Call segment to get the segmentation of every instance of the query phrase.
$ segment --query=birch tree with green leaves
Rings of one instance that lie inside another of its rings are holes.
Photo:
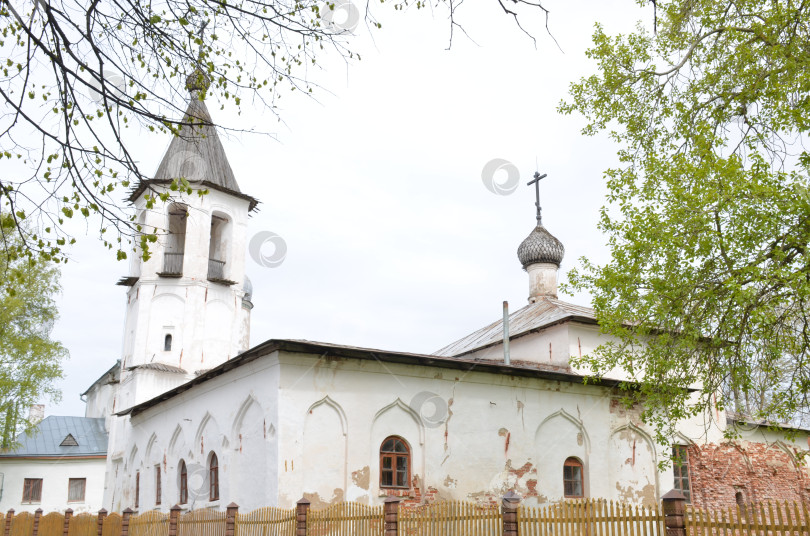
[[[0,430],[2,434],[2,449],[13,448],[17,434],[30,428],[31,424],[27,419],[28,409],[32,404],[48,400],[57,401],[60,397],[60,393],[53,383],[63,375],[61,363],[69,354],[60,342],[51,339],[51,331],[58,317],[55,298],[59,290],[59,271],[53,263],[37,256],[31,257],[24,254],[24,247],[16,229],[16,224],[10,216],[4,214],[0,219],[0,239],[4,247],[0,248]]]
[[[596,74],[572,84],[569,98],[559,106],[563,114],[581,114],[586,119],[585,135],[607,133],[618,148],[618,165],[604,171],[609,196],[598,225],[607,237],[612,260],[600,265],[585,259],[569,275],[569,290],[590,291],[602,331],[614,338],[581,360],[599,376],[616,367],[624,368],[640,384],[625,391],[628,401],[644,401],[644,419],[655,426],[660,442],[671,438],[675,421],[700,414],[713,415],[715,407],[745,414],[749,420],[785,423],[800,423],[810,410],[810,251],[810,197],[808,193],[810,98],[810,7],[806,1],[716,0],[660,0],[655,3],[657,15],[626,35],[611,35],[597,25],[588,55],[598,65]],[[703,387],[691,396],[688,387]]]

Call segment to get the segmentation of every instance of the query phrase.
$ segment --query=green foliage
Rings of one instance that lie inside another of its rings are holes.
[[[61,360],[67,357],[67,351],[60,343],[51,339],[50,332],[59,315],[53,298],[59,290],[59,273],[52,263],[30,252],[23,244],[13,220],[6,214],[0,217],[0,240],[4,247],[0,248],[0,426],[3,448],[11,447],[17,434],[27,429],[31,424],[26,420],[28,406],[46,399],[57,400],[60,394],[53,385],[53,381],[62,377]]]
[[[569,274],[570,288],[590,291],[604,332],[614,337],[582,362],[600,376],[619,366],[642,384],[639,390],[628,391],[628,400],[645,400],[645,419],[656,426],[660,440],[667,441],[677,420],[719,408],[749,413],[753,419],[795,423],[807,413],[810,384],[808,315],[810,311],[810,199],[807,191],[810,156],[806,149],[810,110],[810,16],[806,2],[670,0],[658,2],[657,34],[640,26],[630,35],[609,36],[597,25],[589,55],[598,63],[598,73],[571,86],[570,99],[559,107],[563,113],[581,112],[587,120],[586,135],[606,131],[618,145],[619,166],[606,171],[609,205],[602,209],[600,227],[608,237],[613,260],[601,267],[586,260]],[[703,387],[690,396],[688,387]]]

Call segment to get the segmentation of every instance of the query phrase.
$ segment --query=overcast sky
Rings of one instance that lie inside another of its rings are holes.
[[[247,271],[254,284],[251,345],[273,338],[297,338],[394,350],[429,353],[499,318],[503,299],[514,310],[527,304],[528,280],[517,259],[515,250],[535,225],[534,190],[525,185],[537,167],[549,176],[540,184],[545,226],[566,245],[561,277],[583,256],[606,261],[605,239],[595,228],[605,193],[601,172],[615,163],[615,147],[605,138],[581,137],[583,118],[555,112],[571,82],[596,71],[585,55],[596,20],[612,32],[630,30],[639,19],[651,24],[652,8],[641,8],[632,0],[550,1],[550,29],[562,49],[544,32],[541,19],[526,17],[525,25],[537,38],[537,47],[492,0],[465,2],[456,13],[472,40],[458,32],[448,51],[449,26],[444,9],[398,12],[384,6],[376,11],[384,27],[371,38],[362,24],[352,39],[363,60],[347,64],[336,56],[326,61],[324,70],[311,73],[328,91],[318,92],[316,100],[288,95],[281,99],[281,120],[247,102],[240,118],[209,101],[214,121],[271,132],[276,139],[257,135],[223,136],[223,143],[242,191],[261,200],[260,211],[252,217],[248,236],[267,230],[282,236],[289,249],[282,265],[267,269],[248,259]],[[49,404],[47,414],[84,415],[80,394],[121,356],[126,289],[114,284],[129,268],[101,246],[92,232],[81,238],[62,274],[61,319],[53,333],[69,350],[61,404]],[[483,185],[482,168],[494,158],[513,163],[521,175],[520,186],[509,195],[494,195]],[[147,173],[155,171],[169,138],[149,138],[134,149]],[[587,306],[588,296],[560,297]]]

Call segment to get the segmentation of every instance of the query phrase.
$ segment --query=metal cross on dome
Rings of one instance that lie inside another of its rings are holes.
[[[536,217],[538,226],[542,225],[542,209],[540,204],[539,187],[539,181],[547,176],[547,174],[540,175],[539,172],[535,172],[533,180],[527,183],[529,186],[533,184],[535,185],[536,195],[536,207],[537,213]]]

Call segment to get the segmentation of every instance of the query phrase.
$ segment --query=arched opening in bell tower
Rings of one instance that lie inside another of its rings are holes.
[[[188,215],[187,207],[181,204],[174,203],[169,206],[168,213],[168,229],[164,257],[163,270],[160,275],[169,276],[178,276],[182,275],[185,248],[186,226]]]
[[[141,277],[141,268],[143,251],[139,245],[136,245],[135,249],[135,253],[130,260],[130,272],[133,277]],[[141,210],[137,212],[136,225],[136,230],[138,233],[147,234],[146,225],[146,210]]]
[[[231,228],[231,222],[227,215],[219,212],[212,213],[209,252],[208,280],[223,281],[227,280],[227,262],[229,253]]]

